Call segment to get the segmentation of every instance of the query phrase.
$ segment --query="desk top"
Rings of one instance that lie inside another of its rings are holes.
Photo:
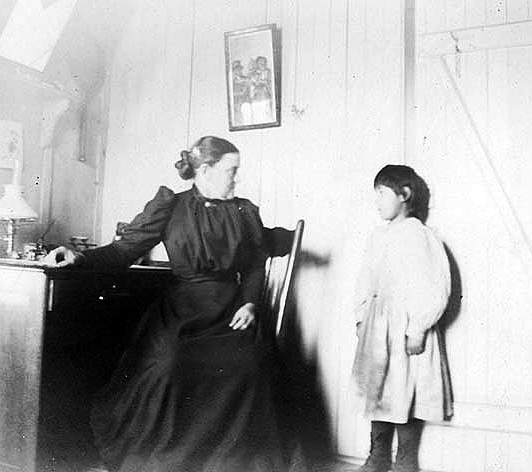
[[[0,258],[0,266],[7,266],[27,268],[39,268],[43,269],[47,267],[39,261],[34,261],[22,259],[4,258]]]
[[[62,271],[66,268],[52,268],[47,266],[40,261],[34,261],[22,259],[0,258],[0,266],[25,269],[35,269],[49,272]],[[130,266],[127,271],[156,272],[168,272],[172,270],[166,262],[153,262],[143,265],[139,265],[135,264]],[[67,270],[76,270],[76,268],[72,267]],[[94,272],[92,271],[87,271],[83,270],[83,272]],[[108,271],[112,273],[117,271]]]

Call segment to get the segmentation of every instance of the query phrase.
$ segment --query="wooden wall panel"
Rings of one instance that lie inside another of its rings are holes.
[[[529,240],[532,235],[529,216],[531,197],[523,182],[531,171],[528,156],[531,150],[530,115],[532,101],[527,83],[532,65],[529,46],[510,47],[512,39],[499,35],[500,47],[493,42],[494,49],[477,51],[459,55],[449,54],[444,61],[437,57],[420,56],[417,63],[418,151],[412,162],[426,177],[434,195],[430,224],[438,228],[453,254],[459,273],[461,300],[458,316],[447,328],[446,337],[455,397],[455,416],[446,428],[430,424],[422,444],[422,465],[431,470],[454,470],[461,469],[481,471],[502,470],[523,470],[527,469],[532,443],[529,417],[532,394],[530,377],[522,374],[531,368],[529,337],[532,329],[528,307],[531,301]],[[506,1],[503,5],[486,2],[486,23],[507,21],[511,8],[519,22],[527,19],[521,4]],[[442,64],[449,64],[448,75],[444,72]],[[474,447],[466,451],[464,444]],[[443,445],[444,454],[438,458]]]
[[[265,148],[260,175],[260,183],[261,193],[260,198],[262,219],[270,226],[279,226],[293,227],[296,217],[294,209],[294,182],[298,171],[294,164],[293,158],[296,153],[297,144],[294,140],[295,118],[291,110],[295,103],[297,67],[298,34],[299,22],[298,18],[299,0],[269,0],[266,23],[275,23],[281,28],[282,56],[281,63],[282,67],[281,82],[282,86],[281,105],[281,127],[268,129],[261,132]]]
[[[112,237],[117,221],[130,220],[155,193],[159,185],[166,185],[176,189],[185,188],[188,184],[180,182],[173,165],[178,157],[178,151],[188,146],[188,130],[190,118],[191,47],[194,28],[192,3],[186,1],[182,5],[170,1],[147,5],[138,10],[118,46],[108,79],[110,92],[109,130],[107,144],[102,212],[102,241],[108,241]]]
[[[415,2],[420,12],[418,19],[421,31],[425,33],[491,25],[527,20],[532,18],[532,0],[430,0]]]
[[[374,175],[385,163],[404,163],[404,98],[404,55],[403,50],[404,2],[365,2],[349,2],[348,23],[346,121],[344,147],[343,174],[337,177],[336,186],[341,207],[338,217],[343,219],[336,228],[338,241],[331,251],[330,279],[334,280],[336,301],[332,304],[336,322],[335,326],[326,332],[329,340],[322,343],[323,349],[332,348],[334,342],[338,346],[337,357],[337,380],[328,387],[336,396],[334,404],[336,415],[335,431],[338,453],[345,456],[365,457],[369,447],[368,421],[355,413],[353,401],[353,388],[350,377],[356,341],[356,337],[351,315],[353,308],[351,298],[363,246],[368,235],[374,225],[380,223],[375,211],[372,184]],[[324,365],[324,371],[332,368]]]

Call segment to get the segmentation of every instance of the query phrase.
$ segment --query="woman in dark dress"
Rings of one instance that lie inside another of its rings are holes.
[[[113,470],[124,472],[270,472],[286,470],[272,398],[270,370],[271,351],[265,342],[256,319],[264,274],[263,269],[266,256],[263,244],[263,227],[257,207],[248,200],[234,197],[235,178],[240,164],[239,152],[233,143],[208,135],[197,141],[190,151],[183,151],[176,166],[182,178],[195,180],[192,189],[176,194],[164,186],[127,227],[119,241],[79,254],[62,247],[51,252],[47,259],[48,265],[59,266],[75,264],[92,269],[126,268],[162,240],[166,248],[174,277],[164,294],[145,314],[110,383],[96,396],[91,419],[97,445],[106,464]]]

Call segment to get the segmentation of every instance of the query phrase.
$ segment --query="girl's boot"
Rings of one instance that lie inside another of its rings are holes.
[[[357,469],[357,472],[388,472],[391,466],[391,450],[395,424],[391,423],[378,421],[371,421],[371,442],[370,453],[364,465]]]
[[[418,455],[420,441],[423,424],[422,420],[412,419],[405,424],[399,424],[396,426],[398,435],[398,447],[395,464],[392,469],[393,472],[419,472]]]

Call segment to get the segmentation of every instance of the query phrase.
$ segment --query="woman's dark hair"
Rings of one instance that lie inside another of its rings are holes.
[[[401,195],[405,197],[408,216],[412,216],[417,218],[424,223],[428,216],[430,196],[430,191],[425,181],[411,167],[403,165],[385,165],[377,174],[374,180],[374,188],[381,185],[391,188],[397,195]],[[406,186],[410,191],[410,196],[405,190]]]
[[[204,136],[194,143],[190,150],[184,150],[180,152],[181,159],[174,164],[181,178],[187,181],[196,175],[196,170],[203,164],[213,165],[220,160],[224,154],[231,153],[237,153],[240,151],[232,143],[224,139],[213,136]]]

